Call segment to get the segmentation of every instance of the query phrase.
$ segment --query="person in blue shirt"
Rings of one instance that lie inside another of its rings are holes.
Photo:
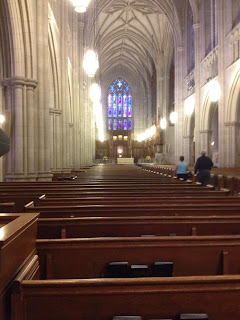
[[[180,160],[177,164],[176,162],[175,170],[175,174],[177,174],[177,178],[179,179],[182,178],[186,181],[188,178],[188,173],[189,167],[187,163],[185,162],[184,161],[184,156],[180,156]]]

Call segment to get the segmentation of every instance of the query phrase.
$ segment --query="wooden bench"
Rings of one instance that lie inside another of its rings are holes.
[[[240,298],[240,276],[213,276],[160,278],[122,279],[89,279],[80,280],[76,279],[62,280],[28,280],[16,279],[12,299],[12,310],[14,310],[12,320],[45,320],[60,319],[77,320],[88,320],[97,319],[101,320],[112,319],[114,315],[141,315],[143,320],[161,318],[176,319],[180,313],[208,313],[209,319],[226,320],[239,320],[240,316],[239,302]]]
[[[43,239],[37,240],[37,250],[40,262],[40,269],[41,279],[93,278],[98,278],[105,274],[106,265],[110,262],[119,261],[127,261],[131,264],[146,264],[150,266],[157,261],[172,261],[174,264],[174,276],[207,275],[236,274],[240,274],[240,258],[239,254],[240,246],[240,236],[178,236],[176,237],[138,237],[92,238],[56,239]]]
[[[41,206],[35,206],[33,201],[25,206],[25,212],[40,212],[40,216],[45,218],[50,217],[52,218],[57,217],[62,217],[105,216],[145,216],[160,215],[158,216],[167,215],[183,215],[187,216],[196,215],[227,215],[225,214],[234,215],[239,215],[240,205],[237,203],[224,203],[216,204],[218,203],[206,204],[172,204],[170,203],[165,205],[161,204],[144,204],[140,203],[134,204],[112,204],[106,205],[96,204],[90,205],[86,204],[78,205],[63,205],[47,206],[49,205]]]
[[[193,216],[188,217],[186,216],[171,216],[167,217],[161,216],[147,216],[145,217],[88,217],[66,218],[42,218],[38,219],[38,231],[37,238],[42,239],[99,237],[134,237],[144,235],[152,235],[161,236],[176,235],[181,236],[186,235],[190,236],[203,235],[235,235],[240,233],[240,216]]]

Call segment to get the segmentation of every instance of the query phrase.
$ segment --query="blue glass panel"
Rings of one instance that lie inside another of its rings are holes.
[[[110,89],[111,92],[114,92],[115,90],[114,86],[111,86]]]
[[[117,130],[117,119],[113,119],[113,130]]]
[[[112,101],[113,103],[112,99],[112,95],[110,93],[108,96],[108,117],[112,117]]]
[[[130,88],[128,87],[126,87],[125,90],[127,93],[129,92]]]
[[[119,94],[118,97],[118,117],[122,117],[122,94]]]
[[[122,86],[122,82],[120,81],[119,80],[117,84],[120,89]]]
[[[115,94],[113,94],[113,117],[117,117],[117,95]]]
[[[123,121],[123,130],[128,130],[128,123],[126,119],[124,120]]]
[[[132,117],[132,97],[130,94],[128,97],[128,117]]]
[[[128,130],[132,130],[132,120],[128,120]]]
[[[112,119],[108,119],[108,130],[112,130]]]
[[[127,117],[127,96],[125,93],[123,96],[123,117]]]
[[[122,120],[118,120],[118,129],[121,130],[122,128]]]

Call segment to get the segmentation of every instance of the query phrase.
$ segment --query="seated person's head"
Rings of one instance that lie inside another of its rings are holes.
[[[180,156],[180,161],[184,161],[184,156]]]

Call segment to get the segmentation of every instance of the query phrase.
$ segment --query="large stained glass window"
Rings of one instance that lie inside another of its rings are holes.
[[[125,80],[121,78],[117,78],[109,87],[108,98],[108,130],[122,130],[126,131],[128,130],[132,130],[133,125],[132,116],[133,112],[132,99],[132,93],[131,89]]]

